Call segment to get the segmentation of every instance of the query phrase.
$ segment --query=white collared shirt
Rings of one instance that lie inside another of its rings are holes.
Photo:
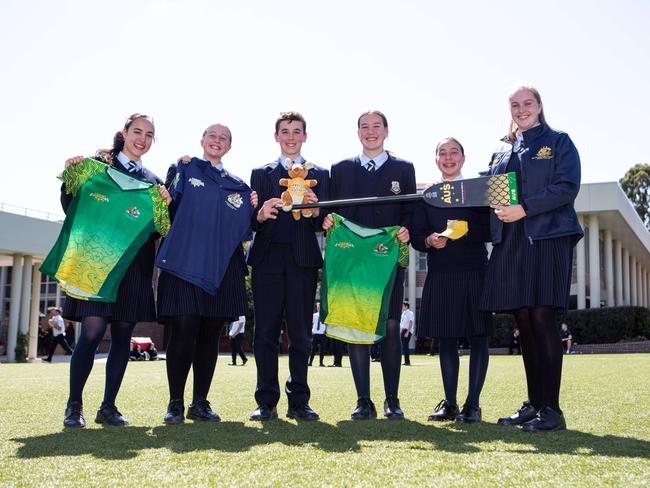
[[[292,158],[289,158],[281,154],[280,158],[279,156],[279,161],[285,170],[288,170],[288,166],[286,160]],[[306,162],[305,158],[300,155],[294,159],[293,160],[294,163],[303,164]]]
[[[386,151],[382,151],[380,154],[372,158],[371,158],[366,155],[362,153],[359,157],[361,165],[368,170],[367,166],[370,161],[374,161],[375,165],[375,170],[378,170],[388,159],[388,155]]]
[[[131,172],[131,169],[129,163],[131,160],[122,152],[121,152],[117,155],[117,159],[124,168],[125,168],[127,172]],[[136,168],[133,171],[133,172],[142,170],[142,161],[141,159],[133,162],[136,164]]]

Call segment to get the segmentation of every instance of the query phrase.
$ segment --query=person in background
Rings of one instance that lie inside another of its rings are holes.
[[[571,354],[571,349],[573,341],[572,333],[568,328],[566,322],[561,323],[560,335],[563,347],[565,354]]]
[[[326,340],[325,331],[325,327],[320,320],[320,301],[315,301],[316,310],[313,315],[312,326],[312,347],[309,362],[309,366],[313,366],[313,361],[317,351],[319,354],[319,366],[324,366],[325,344]]]
[[[402,349],[404,356],[404,366],[410,366],[409,343],[415,329],[414,321],[415,319],[413,311],[411,311],[409,303],[405,301],[403,304],[402,314],[400,324],[400,331],[402,342]]]
[[[515,350],[517,351],[513,354],[519,354],[521,353],[519,340],[520,338],[519,328],[515,327],[512,334],[509,349],[509,354],[512,355]]]
[[[71,355],[73,352],[66,339],[65,334],[65,324],[63,319],[61,316],[61,310],[57,307],[52,307],[49,311],[48,325],[52,328],[52,338],[49,346],[48,357],[43,359],[44,361],[51,362],[55,350],[57,345],[61,345],[65,351],[65,355]]]
[[[229,365],[236,365],[237,354],[239,355],[244,366],[247,363],[248,359],[245,354],[242,347],[242,343],[245,331],[246,315],[242,315],[230,324],[229,336],[231,343],[231,353],[232,361]]]

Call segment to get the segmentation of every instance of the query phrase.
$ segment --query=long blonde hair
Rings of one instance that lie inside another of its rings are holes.
[[[541,97],[539,91],[535,87],[531,86],[519,86],[512,92],[511,96],[517,92],[521,90],[525,90],[530,91],[533,95],[537,103],[540,104],[542,103]],[[517,126],[515,122],[511,119],[509,126],[508,135],[508,140],[513,144],[516,140]],[[545,118],[543,107],[539,114],[539,122],[546,127],[550,127]]]

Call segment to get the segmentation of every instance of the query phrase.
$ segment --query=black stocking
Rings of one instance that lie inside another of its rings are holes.
[[[459,371],[458,338],[439,338],[439,358],[444,390],[445,392],[445,398],[450,405],[457,405],[457,390]]]
[[[107,359],[106,368],[106,377],[103,404],[108,405],[114,405],[116,397],[119,391],[129,359],[130,347],[130,342],[135,324],[128,322],[111,322],[111,343]]]
[[[81,333],[71,358],[70,367],[70,388],[68,404],[72,402],[82,402],[82,395],[85,384],[92,369],[96,351],[107,329],[108,322],[105,317],[84,317],[81,324]]]

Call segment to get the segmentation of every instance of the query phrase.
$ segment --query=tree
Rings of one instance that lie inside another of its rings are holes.
[[[632,203],[636,211],[648,229],[650,229],[650,164],[637,164],[628,170],[624,176],[619,182],[623,190]]]

